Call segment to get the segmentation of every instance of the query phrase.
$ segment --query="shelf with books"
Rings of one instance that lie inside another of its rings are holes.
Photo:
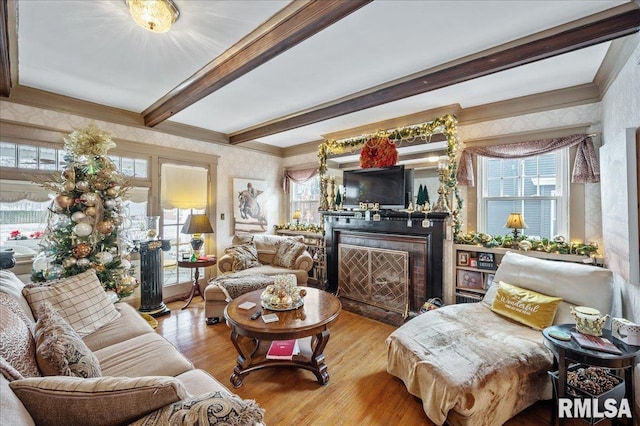
[[[454,294],[456,295],[456,303],[471,303],[480,301],[493,282],[493,278],[502,258],[511,249],[503,248],[489,248],[477,245],[453,244],[455,265],[453,271]],[[532,251],[515,250],[517,253],[528,256],[559,261],[583,263],[587,257],[579,255],[570,255]]]

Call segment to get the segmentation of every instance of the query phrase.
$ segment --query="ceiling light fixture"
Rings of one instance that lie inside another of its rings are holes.
[[[136,23],[147,30],[156,33],[163,33],[168,31],[173,23],[178,19],[180,13],[175,3],[171,0],[125,0],[131,15]]]

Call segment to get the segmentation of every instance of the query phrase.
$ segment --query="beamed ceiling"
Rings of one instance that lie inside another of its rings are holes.
[[[134,24],[122,0],[66,1],[0,0],[1,25],[0,95],[12,101],[134,126],[142,126],[211,142],[244,146],[282,155],[314,149],[322,139],[355,136],[382,126],[418,124],[447,111],[456,114],[462,123],[597,101],[615,69],[612,51],[622,43],[637,43],[640,26],[640,7],[635,1],[530,1],[308,0],[285,1],[273,0],[175,0],[181,16],[167,34],[152,34]]]

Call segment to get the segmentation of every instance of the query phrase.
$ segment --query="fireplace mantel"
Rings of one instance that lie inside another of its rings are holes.
[[[410,283],[409,309],[416,312],[429,297],[443,297],[443,245],[446,233],[446,224],[449,217],[448,213],[412,213],[392,211],[380,212],[380,220],[373,221],[373,213],[370,213],[369,221],[365,219],[365,212],[341,211],[323,211],[327,260],[328,290],[336,292],[339,286],[338,244],[360,245],[366,247],[398,248],[409,252]],[[411,226],[407,223],[411,219]]]

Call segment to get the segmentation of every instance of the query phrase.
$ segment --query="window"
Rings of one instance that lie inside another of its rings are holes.
[[[62,170],[65,164],[64,157],[64,151],[59,149],[5,142],[0,142],[0,167],[4,167],[24,169],[49,170]]]
[[[299,210],[301,213],[300,223],[320,224],[320,215],[318,211],[319,205],[320,194],[319,175],[318,175],[304,183],[296,183],[293,181],[290,182],[290,211],[289,218],[292,218],[295,211]]]
[[[480,171],[481,177],[478,189],[478,230],[492,235],[504,235],[510,232],[504,227],[510,212],[522,213],[528,228],[523,231],[525,235],[551,238],[556,235],[568,235],[568,149],[563,149],[552,153],[521,159],[497,159],[480,157]]]

